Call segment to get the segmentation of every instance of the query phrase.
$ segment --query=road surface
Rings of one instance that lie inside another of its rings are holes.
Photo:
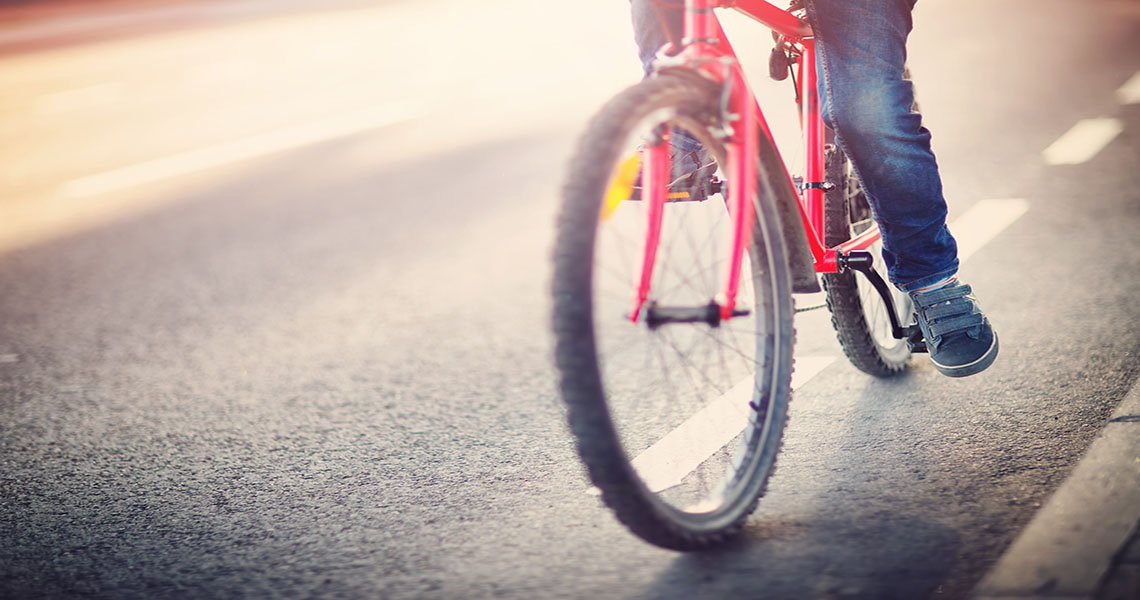
[[[67,34],[40,45],[16,44],[0,60],[0,525],[0,596],[15,598],[275,597],[288,598],[963,598],[1073,466],[1140,372],[1140,7],[1122,0],[920,1],[909,59],[944,175],[953,230],[971,251],[960,274],[974,289],[1003,340],[1000,358],[987,373],[960,381],[943,378],[921,357],[897,380],[870,379],[846,363],[822,310],[800,315],[797,357],[823,367],[797,390],[778,472],[740,540],[722,550],[687,556],[650,547],[624,532],[589,489],[563,421],[552,365],[548,293],[553,222],[564,164],[586,119],[609,95],[639,78],[624,3],[592,0],[557,6],[520,0],[429,0],[298,7],[172,25],[168,18],[109,35]],[[727,21],[767,103],[790,104],[788,86],[763,81],[766,34],[736,19]],[[776,109],[769,116],[783,141],[793,117]]]

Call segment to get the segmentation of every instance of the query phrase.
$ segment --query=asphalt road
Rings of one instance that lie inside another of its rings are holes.
[[[600,102],[639,76],[623,3],[591,0],[555,7],[523,0],[425,0],[231,18],[20,50],[0,61],[0,597],[567,598],[960,598],[966,595],[1064,477],[1140,373],[1140,104],[1118,91],[1140,68],[1140,4],[1118,0],[922,0],[917,11],[910,63],[944,174],[952,219],[990,220],[986,200],[1021,199],[1029,209],[975,251],[962,269],[1002,337],[1001,356],[987,373],[960,381],[943,378],[920,357],[900,379],[875,381],[846,364],[822,311],[798,320],[800,358],[834,359],[797,391],[779,471],[741,539],[723,550],[688,556],[649,547],[624,531],[592,495],[572,448],[555,386],[548,321],[549,254],[559,182],[577,132]],[[1081,164],[1050,165],[1042,153],[1076,123],[1106,117],[1121,126],[1106,147]],[[767,34],[730,20],[729,31],[756,34],[737,43],[762,75]],[[788,89],[760,82],[763,96],[787,104]],[[775,110],[769,117],[782,130],[789,115]]]

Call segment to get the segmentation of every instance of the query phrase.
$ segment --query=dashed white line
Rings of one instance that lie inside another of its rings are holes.
[[[684,477],[740,433],[747,422],[754,382],[750,377],[739,383],[723,395],[719,396],[633,460],[632,464],[652,491],[659,491],[679,484]],[[792,380],[792,387],[797,389],[834,361],[835,357],[805,357],[796,359],[796,367]]]
[[[296,125],[257,135],[161,158],[73,180],[63,185],[59,193],[71,197],[86,197],[118,191],[231,163],[327,141],[410,120],[419,114],[408,104],[400,102],[381,105],[318,121]]]
[[[980,201],[948,226],[958,244],[958,261],[963,262],[1028,211],[1029,204],[1025,199],[1013,198],[1011,199],[989,199]]]
[[[1140,103],[1140,71],[1138,71],[1123,85],[1116,91],[1117,100],[1122,104],[1136,104]]]
[[[1080,164],[1086,162],[1094,157],[1118,135],[1123,131],[1123,124],[1119,119],[1109,118],[1095,118],[1081,120],[1068,131],[1042,152],[1046,163],[1053,165]]]

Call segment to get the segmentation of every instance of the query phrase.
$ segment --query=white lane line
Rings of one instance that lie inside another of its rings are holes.
[[[1136,104],[1140,103],[1140,71],[1138,71],[1123,85],[1116,91],[1116,97],[1121,104]]]
[[[980,201],[948,226],[958,244],[959,261],[963,262],[1028,211],[1029,203],[1024,199],[1015,198],[1011,199],[989,199]]]
[[[413,119],[420,114],[407,103],[400,102],[376,106],[326,119],[287,127],[261,134],[144,162],[130,166],[72,180],[61,187],[60,194],[71,197],[87,197],[126,189],[223,165],[331,140]]]
[[[718,450],[726,445],[743,430],[752,409],[749,407],[754,383],[750,378],[741,382],[694,414],[683,423],[633,460],[632,464],[652,491],[659,491],[680,484],[682,479]],[[792,380],[792,387],[797,389],[834,361],[835,357],[805,357],[796,359],[796,367]]]
[[[1089,161],[1123,131],[1123,124],[1119,119],[1109,118],[1082,119],[1068,131],[1042,152],[1046,162],[1051,165],[1080,164]]]

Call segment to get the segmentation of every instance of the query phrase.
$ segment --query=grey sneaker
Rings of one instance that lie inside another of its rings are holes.
[[[911,293],[918,324],[925,338],[930,356],[936,369],[943,374],[952,377],[964,377],[978,373],[989,367],[995,360],[999,347],[997,335],[979,307],[970,286],[954,282],[947,286],[933,291]]]

